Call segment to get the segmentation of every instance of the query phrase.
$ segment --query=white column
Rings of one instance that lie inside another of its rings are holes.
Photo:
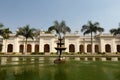
[[[69,42],[66,38],[65,41],[65,45],[66,49],[65,52],[69,52],[69,46],[68,42]]]
[[[3,42],[2,46],[3,44],[2,48],[2,52],[5,52],[6,51],[5,44],[6,46],[5,41],[4,39],[3,41]]]
[[[87,53],[87,44],[85,44],[84,47],[85,53]]]
[[[40,39],[39,46],[39,48],[40,52],[44,52],[44,43],[43,39]]]
[[[105,47],[104,40],[101,39],[100,42],[100,52],[105,52]]]
[[[75,48],[75,52],[79,52],[79,47],[80,43],[79,45],[79,39],[76,40]]]
[[[18,38],[15,38],[14,41],[13,48],[13,52],[19,52],[19,49]]]
[[[93,42],[92,51],[94,54],[95,52],[95,44]]]
[[[35,52],[35,43],[31,44],[32,46],[32,52]]]
[[[111,48],[111,52],[117,52],[117,48],[115,43],[115,39],[113,39],[112,42]]]

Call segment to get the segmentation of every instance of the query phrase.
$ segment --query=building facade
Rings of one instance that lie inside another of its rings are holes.
[[[111,53],[120,52],[120,38],[118,37],[116,37],[111,34],[104,34],[102,33],[93,37],[93,46],[91,46],[91,38],[88,34],[88,36],[82,36],[77,33],[73,33],[75,34],[66,34],[64,37],[63,43],[64,41],[64,44],[65,42],[64,47],[66,47],[65,53],[66,52],[80,52],[89,53],[94,52],[92,53],[104,52]],[[50,34],[46,34],[43,32],[41,33],[40,33],[39,37],[35,37],[32,41],[32,39],[28,39],[27,46],[27,53],[30,54],[32,52],[46,52],[44,53],[58,52],[55,49],[55,47],[57,47],[58,38],[52,33]],[[11,34],[9,39],[5,40],[1,37],[0,39],[0,43],[2,46],[2,52],[9,54],[14,52],[18,53],[23,54],[25,50],[25,38],[21,36],[17,37],[15,37],[15,34]],[[92,47],[92,51],[91,49]]]

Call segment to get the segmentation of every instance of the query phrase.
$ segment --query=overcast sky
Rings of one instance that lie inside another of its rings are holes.
[[[102,27],[105,29],[105,33],[109,33],[109,30],[112,28],[117,28],[120,21],[120,0],[0,0],[0,23],[2,23],[6,26],[4,27],[9,27],[14,33],[18,27],[20,27],[24,26],[28,24],[32,27],[39,29],[47,30],[48,28],[48,27],[52,26],[54,21],[56,20],[61,21],[61,20],[65,20],[67,25],[68,26],[72,29],[72,33],[73,32],[77,30],[80,31],[82,25],[87,24],[87,23],[90,19],[93,23],[95,22],[99,22],[101,27]]]

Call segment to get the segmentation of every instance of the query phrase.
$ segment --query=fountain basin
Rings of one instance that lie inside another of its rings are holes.
[[[57,45],[64,45],[64,43],[57,43]]]
[[[67,48],[63,47],[55,47],[56,50],[65,50]]]

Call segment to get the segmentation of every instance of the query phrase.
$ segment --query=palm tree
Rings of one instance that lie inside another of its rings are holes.
[[[6,45],[7,39],[9,39],[10,36],[9,36],[12,32],[8,29],[10,28],[5,28],[7,29],[3,29],[2,32],[1,36],[2,36],[5,41],[5,50],[6,48],[5,53],[7,53]]]
[[[26,25],[26,26],[18,28],[18,31],[16,32],[16,36],[22,35],[21,36],[25,37],[25,52],[24,50],[25,53],[24,54],[28,53],[27,52],[27,39],[29,38],[33,39],[35,31],[37,30],[33,28],[29,28],[31,27],[28,25]]]
[[[1,22],[0,25],[0,34],[1,36],[3,32],[3,28],[4,26]]]
[[[91,37],[91,46],[92,48],[93,46],[93,33],[97,34],[95,33],[99,32],[103,32],[104,30],[104,29],[100,27],[98,22],[93,23],[90,21],[88,21],[88,24],[82,26],[81,32],[85,32],[83,34],[85,35],[90,33]],[[93,51],[91,47],[91,52],[93,53]]]
[[[54,21],[54,25],[49,27],[48,30],[50,32],[54,30],[55,30],[56,34],[58,34],[58,36],[61,40],[62,36],[63,36],[67,33],[65,32],[71,32],[71,29],[67,26],[66,25],[65,21],[61,21],[61,23],[57,22],[59,21]]]
[[[114,28],[110,30],[110,33],[114,34],[112,35],[120,36],[120,27],[116,28]]]
[[[58,39],[60,43],[60,47],[61,47],[61,43],[62,39],[66,33],[67,32],[71,32],[71,29],[67,26],[66,25],[65,21],[61,21],[60,24],[58,21],[54,21],[54,25],[49,27],[48,30],[50,32],[54,30],[55,30],[56,34],[58,34]],[[60,50],[59,59],[60,60],[62,52],[62,50]]]
[[[1,22],[0,25],[0,36],[1,36],[3,32],[3,28],[4,26]],[[2,50],[2,45],[0,45],[0,53]]]

